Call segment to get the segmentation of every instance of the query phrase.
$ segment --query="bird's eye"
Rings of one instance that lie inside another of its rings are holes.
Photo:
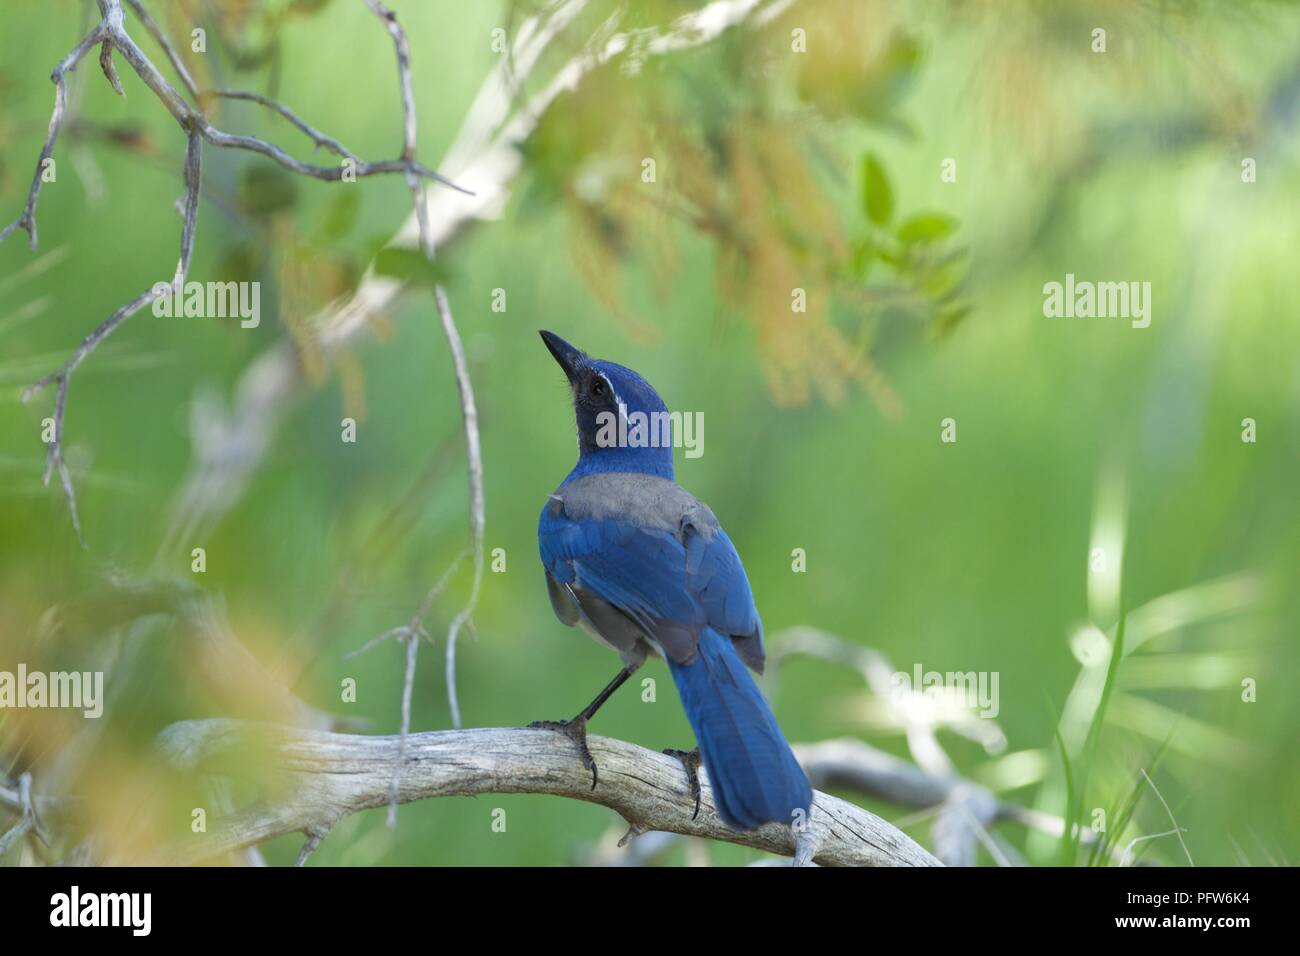
[[[605,391],[605,385],[603,379],[597,378],[592,381],[590,388],[590,392],[593,397],[600,397],[604,395]]]

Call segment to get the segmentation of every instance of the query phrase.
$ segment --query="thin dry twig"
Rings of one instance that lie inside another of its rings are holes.
[[[128,4],[146,29],[163,50],[175,72],[190,95],[195,101],[199,100],[199,90],[181,57],[165,33],[140,0],[127,0]]]
[[[22,213],[17,219],[0,230],[0,243],[20,227],[28,233],[30,249],[35,251],[38,244],[38,233],[35,215],[38,199],[47,169],[47,164],[51,159],[54,145],[62,125],[67,104],[67,74],[75,69],[88,52],[106,36],[107,29],[102,21],[56,66],[50,77],[56,88],[55,103],[50,120],[46,139],[38,159],[26,203]]]
[[[452,316],[445,292],[441,284],[434,288],[435,300],[454,364],[462,411],[463,426],[467,452],[470,505],[469,509],[474,568],[470,594],[464,606],[453,619],[448,630],[445,667],[449,704],[453,726],[459,728],[462,724],[456,685],[456,641],[462,627],[468,624],[472,627],[472,615],[477,603],[482,581],[484,562],[485,505],[483,486],[483,467],[476,406],[463,346]]]
[[[313,827],[306,832],[307,838],[296,859],[294,867],[304,867],[308,859],[328,834],[330,828],[324,827]]]
[[[470,617],[476,604],[482,581],[484,518],[483,468],[475,398],[462,343],[443,287],[438,283],[434,291],[437,310],[453,359],[461,409],[467,455],[470,502],[470,521],[474,574],[470,596],[449,626],[446,655],[445,674],[449,705],[453,726],[461,726],[460,706],[456,689],[455,647],[458,634]],[[417,143],[417,127],[409,45],[405,32],[393,12],[378,0],[364,0],[369,9],[384,23],[394,43],[403,109],[403,157],[413,162]],[[396,825],[399,783],[405,756],[405,743],[410,723],[410,710],[420,629],[430,602],[426,596],[425,604],[401,637],[408,644],[404,677],[397,767],[393,774],[387,820],[390,828]],[[420,250],[431,263],[436,250],[430,236],[427,197],[424,182],[409,171],[405,179],[412,194]]]
[[[24,838],[32,828],[32,821],[24,815],[13,827],[0,836],[0,856],[7,852],[10,847]]]
[[[410,144],[399,159],[373,162],[360,161],[336,142],[313,129],[284,106],[254,95],[220,90],[220,94],[256,100],[277,110],[319,144],[343,155],[344,162],[334,167],[302,162],[272,143],[254,137],[227,133],[214,126],[203,113],[198,91],[180,56],[139,0],[126,0],[148,31],[162,47],[188,93],[199,102],[193,106],[162,75],[126,31],[121,0],[97,0],[102,19],[56,67],[51,77],[56,87],[55,105],[24,209],[16,220],[0,230],[0,242],[21,228],[28,233],[32,250],[37,248],[36,207],[55,143],[64,120],[68,99],[67,76],[96,44],[100,46],[100,66],[116,93],[125,95],[112,55],[118,52],[188,135],[184,173],[186,186],[185,223],[182,233],[180,261],[174,281],[176,289],[183,285],[191,260],[197,218],[201,140],[218,147],[245,150],[260,154],[299,174],[329,181],[400,173],[410,181],[432,180],[456,189],[462,188],[415,161]],[[57,385],[51,437],[43,481],[47,486],[53,473],[58,472],[77,538],[85,545],[72,481],[63,453],[63,433],[71,374],[99,344],[136,313],[160,297],[157,285],[115,311],[85,338],[64,364],[24,390],[23,400],[27,402],[49,385]],[[409,89],[404,89],[404,106],[410,107]]]
[[[367,651],[390,638],[405,642],[406,649],[400,722],[399,744],[396,762],[392,772],[387,825],[391,828],[396,826],[396,808],[401,776],[406,757],[405,746],[410,729],[413,688],[419,639],[430,637],[424,627],[424,620],[456,571],[469,552],[465,550],[452,562],[426,594],[420,606],[407,624],[389,630],[372,639],[358,649],[347,654],[344,659],[349,660]]]
[[[215,89],[208,92],[210,96],[220,98],[253,102],[266,107],[280,115],[311,139],[316,146],[327,149],[341,156],[360,163],[358,156],[336,140],[307,123],[288,107],[278,101],[255,92],[229,89]]]
[[[58,472],[78,540],[85,546],[77,510],[75,493],[63,453],[63,435],[68,391],[72,374],[92,351],[119,326],[159,297],[159,287],[155,285],[116,311],[90,333],[61,366],[25,389],[22,398],[25,403],[50,384],[57,384],[52,437],[48,447],[43,483],[48,485],[53,472]],[[200,137],[194,130],[188,134],[184,174],[186,190],[183,203],[184,217],[180,245],[180,254],[171,287],[178,293],[183,288],[192,258],[196,231],[201,183],[201,154]]]
[[[16,824],[0,837],[0,857],[4,854],[11,846],[22,839],[29,833],[33,833],[44,845],[48,846],[48,841],[36,809],[36,804],[32,794],[32,779],[30,773],[24,773],[19,777],[18,808],[21,814],[20,818]]]

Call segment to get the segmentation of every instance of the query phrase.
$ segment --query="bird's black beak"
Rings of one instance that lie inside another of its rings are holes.
[[[587,360],[587,356],[580,350],[574,347],[554,333],[543,330],[538,330],[540,335],[547,347],[572,383],[578,370]]]

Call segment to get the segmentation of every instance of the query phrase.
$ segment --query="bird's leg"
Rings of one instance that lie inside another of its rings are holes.
[[[701,786],[699,781],[698,770],[701,765],[701,752],[697,746],[694,750],[688,751],[669,749],[662,751],[665,755],[676,758],[682,763],[687,775],[689,791],[695,802],[694,811],[691,819],[695,820],[698,816],[701,800]]]
[[[616,690],[629,678],[636,668],[625,666],[581,713],[567,721],[536,721],[527,725],[531,729],[543,729],[552,730],[562,733],[571,739],[577,748],[584,767],[592,772],[592,791],[596,788],[598,780],[597,766],[586,742],[587,735],[586,728],[587,723]]]

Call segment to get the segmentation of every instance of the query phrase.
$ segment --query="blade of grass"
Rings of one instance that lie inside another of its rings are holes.
[[[1084,741],[1080,774],[1077,787],[1073,784],[1071,767],[1058,719],[1056,727],[1057,744],[1061,752],[1066,775],[1067,789],[1067,810],[1061,848],[1061,866],[1074,865],[1078,858],[1082,824],[1079,818],[1086,793],[1088,775],[1092,765],[1105,716],[1122,656],[1126,621],[1126,614],[1121,607],[1120,615],[1101,693]]]
[[[1063,816],[1064,825],[1060,845],[1060,866],[1072,866],[1070,855],[1070,842],[1077,813],[1071,763],[1065,743],[1061,733],[1058,719],[1055,729],[1055,737],[1062,761],[1066,787],[1066,804]]]
[[[1109,863],[1113,855],[1118,839],[1124,834],[1133,818],[1145,792],[1147,792],[1140,774],[1135,776],[1134,783],[1128,797],[1120,806],[1119,812],[1112,817],[1106,830],[1092,848],[1087,866],[1103,866]],[[1171,738],[1167,737],[1151,758],[1149,769],[1151,773],[1155,771],[1168,751]]]

